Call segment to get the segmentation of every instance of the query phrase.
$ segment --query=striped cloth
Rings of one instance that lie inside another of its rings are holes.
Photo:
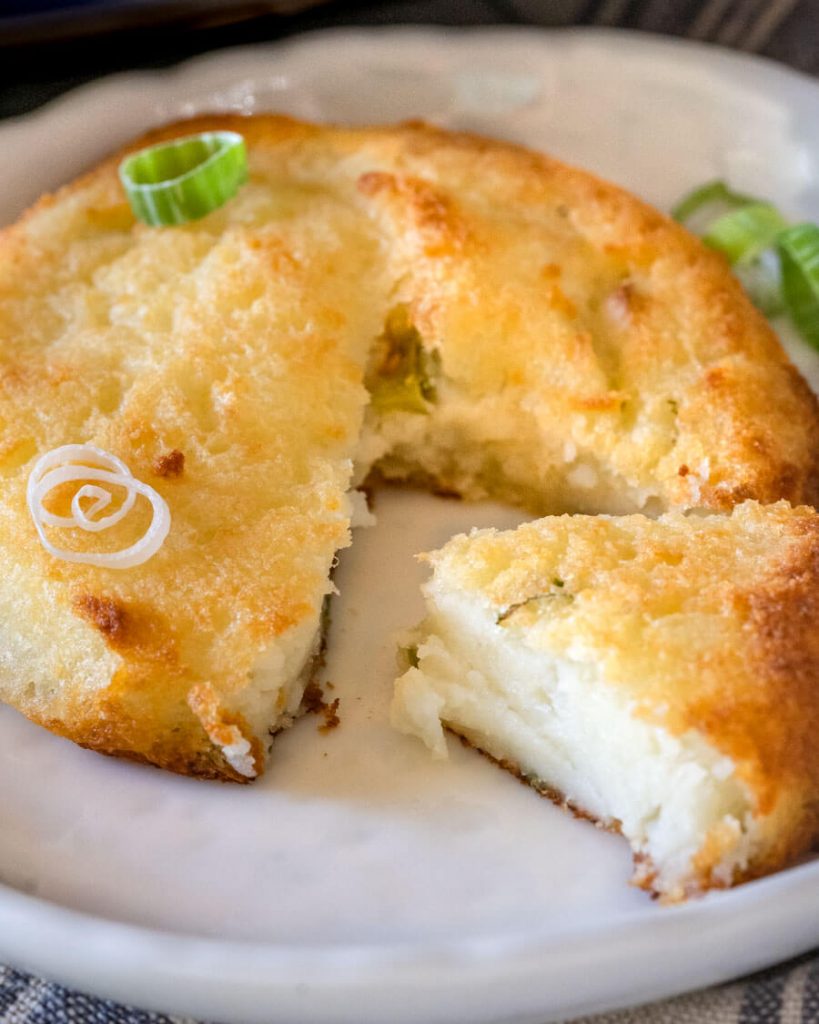
[[[785,967],[766,971],[739,982],[639,1008],[578,1019],[574,1024],[817,1024],[819,1020],[819,956],[802,958]],[[194,1020],[142,1011],[84,995],[7,968],[0,967],[0,1023],[5,1024],[205,1024]]]
[[[346,5],[331,4],[283,26],[284,32],[333,24],[361,24],[397,21],[480,24],[506,22],[545,25],[585,24],[616,25],[714,42],[751,52],[760,52],[819,75],[819,0],[544,0],[472,0],[467,4],[446,0],[353,5],[354,11],[338,11]],[[814,954],[732,984],[635,1009],[582,1019],[579,1024],[819,1024],[819,951]],[[198,1024],[190,1019],[145,1012],[80,994],[0,965],[0,1024]]]
[[[496,0],[496,4],[515,19],[528,23],[553,25],[575,23],[615,26],[676,35],[696,40],[712,42],[749,52],[763,53],[806,71],[819,73],[819,2],[815,0],[590,0]]]

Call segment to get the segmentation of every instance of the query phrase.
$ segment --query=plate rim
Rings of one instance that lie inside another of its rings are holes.
[[[607,945],[619,948],[635,941],[646,928],[645,915],[628,911],[602,931],[590,921],[550,928],[547,939],[532,932],[476,939],[455,938],[419,944],[290,945],[209,938],[113,920],[69,908],[0,883],[0,956],[25,968],[124,1002],[143,1002],[165,1012],[191,1013],[191,992],[176,999],[167,987],[198,983],[206,1000],[193,1013],[230,1020],[257,1020],[249,1004],[238,1019],[219,994],[234,998],[251,980],[267,998],[276,996],[289,1024],[350,1020],[328,1005],[319,1013],[314,1000],[352,991],[381,999],[412,984],[417,1003],[400,1021],[452,1021],[440,999],[442,984],[463,1003],[492,967],[495,981],[518,976],[531,986],[535,969],[538,993],[547,994],[559,980],[549,968],[557,951],[575,958],[568,982],[578,984],[586,970],[590,945],[605,960]],[[759,90],[774,80],[791,95],[813,89],[819,99],[819,83],[810,75],[767,58],[724,49],[713,44],[611,28],[512,26],[412,26],[324,28],[270,42],[234,47],[198,55],[167,68],[126,71],[79,86],[28,113],[0,121],[0,138],[35,135],[57,120],[133,83],[163,83],[243,60],[366,37],[380,45],[408,37],[443,48],[476,37],[502,37],[548,45],[556,36],[601,40],[624,51],[674,52],[754,74]],[[796,955],[817,940],[801,938],[798,925],[811,915],[819,919],[819,860],[794,867],[727,893],[668,910],[654,919],[651,929],[674,935],[679,945],[700,953],[697,980],[676,981],[668,972],[638,999],[642,1003],[727,979],[769,964],[765,955],[747,956],[745,966],[727,974],[718,968],[712,954],[724,941],[724,928],[747,927],[750,919],[764,921],[775,907],[779,912],[778,927],[795,937],[789,955]],[[520,1006],[521,1021],[635,1005],[633,995],[583,1001],[567,991],[562,1001],[542,1009]],[[68,972],[57,963],[52,951],[67,934],[80,949],[71,954]],[[498,1018],[482,992],[471,1018],[473,1024]],[[156,994],[139,998],[139,984],[162,979]],[[263,984],[247,975],[263,969]]]
[[[646,917],[639,911],[626,912],[603,930],[589,922],[567,924],[545,936],[532,933],[417,943],[383,943],[315,946],[219,939],[125,923],[74,910],[0,884],[0,956],[70,986],[158,1010],[229,1021],[271,1022],[269,1008],[258,1017],[255,1003],[239,1007],[245,986],[252,997],[276,998],[283,1014],[272,1018],[292,1024],[331,1024],[364,1020],[396,992],[412,991],[415,1005],[393,1017],[394,1024],[462,1020],[478,1024],[504,1019],[479,991],[482,985],[500,986],[504,997],[510,979],[536,986],[516,1009],[515,1021],[543,1021],[647,1003],[718,983],[770,965],[767,953],[746,954],[739,969],[726,974],[715,955],[728,940],[740,940],[747,931],[771,924],[771,911],[777,934],[788,933],[792,945],[786,956],[795,956],[816,942],[804,936],[806,922],[819,916],[819,861],[812,861],[706,899],[664,909],[650,922],[652,940],[673,943],[675,959],[696,958],[695,981],[667,968],[634,998],[630,985],[646,983],[639,949],[646,934]],[[590,962],[599,970],[610,960],[622,971],[623,949],[636,948],[620,980],[628,989],[611,998],[577,995]],[[330,999],[344,994],[357,996],[356,1016],[340,1015]],[[50,954],[69,935],[75,947],[67,971],[65,949]],[[140,988],[149,979],[160,994],[141,997]],[[470,1004],[469,1017],[453,1017],[448,1010]],[[178,986],[199,986],[180,995]],[[442,987],[449,1001],[441,1005]]]
[[[111,87],[136,78],[152,80],[182,76],[210,64],[229,63],[237,58],[269,52],[283,52],[308,47],[318,41],[337,44],[346,37],[356,40],[366,35],[380,40],[395,36],[428,39],[433,45],[476,36],[506,36],[511,39],[533,37],[575,36],[589,39],[600,38],[616,46],[632,49],[654,48],[694,55],[745,70],[753,69],[801,88],[814,88],[819,96],[819,80],[808,72],[795,68],[767,55],[735,50],[714,42],[691,39],[649,31],[626,29],[613,26],[543,26],[524,24],[489,25],[432,25],[411,23],[402,25],[336,26],[308,30],[273,40],[227,47],[197,54],[165,67],[139,68],[107,74],[69,89],[28,112],[0,119],[0,135],[11,127],[26,126],[29,122],[61,112],[62,106],[86,101],[97,91],[108,91]]]

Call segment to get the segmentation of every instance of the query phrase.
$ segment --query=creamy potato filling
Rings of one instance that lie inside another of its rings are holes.
[[[720,843],[725,852],[714,881],[729,884],[735,867],[745,868],[752,840],[753,802],[730,761],[693,731],[677,737],[641,716],[616,688],[602,679],[593,653],[578,648],[564,658],[526,646],[525,638],[513,635],[479,599],[437,587],[429,601],[429,614],[411,648],[411,666],[398,681],[392,711],[393,724],[401,731],[420,737],[437,756],[447,756],[444,727],[448,727],[499,760],[511,761],[533,785],[559,792],[573,807],[620,829],[636,853],[650,856],[659,891],[685,890],[698,853],[708,841]]]
[[[290,725],[300,711],[306,687],[313,680],[326,638],[329,621],[330,593],[324,599],[320,611],[288,630],[260,655],[254,668],[252,686],[246,688],[232,706],[250,725],[255,735],[263,739]],[[237,742],[222,746],[222,751],[229,762],[240,774],[250,777],[255,775],[249,742],[237,732]],[[363,528],[375,525],[375,516],[369,511],[366,496],[357,489],[348,493],[351,529]]]

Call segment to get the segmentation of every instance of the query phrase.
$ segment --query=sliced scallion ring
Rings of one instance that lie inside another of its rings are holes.
[[[708,183],[687,194],[674,208],[671,215],[702,236],[704,242],[725,255],[750,298],[764,314],[771,317],[786,311],[806,341],[819,350],[819,226],[807,223],[789,227],[788,222],[772,204],[731,190],[723,180]]]
[[[804,338],[814,347],[819,349],[819,226],[809,223],[803,223],[790,228],[783,233],[778,240],[778,248],[781,256],[783,293],[788,310],[796,326]]]
[[[783,231],[788,227],[788,223],[771,203],[761,202],[751,202],[720,217],[712,223],[702,237],[705,244],[723,253],[731,264],[750,263],[764,250],[769,248]]]
[[[722,180],[714,180],[694,189],[680,200],[671,211],[671,216],[699,234],[701,228],[712,223],[714,219],[724,214],[757,201],[754,197],[734,191]]]
[[[247,179],[247,154],[243,137],[236,132],[216,131],[196,134],[149,147],[126,157],[120,165],[119,174],[135,216],[146,224],[153,226],[172,226],[199,219],[224,205]]]
[[[765,249],[752,259],[739,262],[733,266],[733,270],[748,295],[754,304],[766,317],[774,317],[784,312],[786,307],[782,290],[782,274],[781,261],[777,248],[773,246]]]

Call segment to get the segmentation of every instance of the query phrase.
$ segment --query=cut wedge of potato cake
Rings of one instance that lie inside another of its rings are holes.
[[[421,737],[437,756],[446,756],[446,727],[566,807],[624,834],[634,852],[636,883],[670,902],[775,870],[808,851],[819,838],[819,517],[811,508],[746,502],[728,514],[606,517],[551,516],[507,532],[484,530],[456,537],[428,557],[434,574],[425,587],[427,614],[404,656],[411,664],[397,682],[392,717],[399,730]]]

